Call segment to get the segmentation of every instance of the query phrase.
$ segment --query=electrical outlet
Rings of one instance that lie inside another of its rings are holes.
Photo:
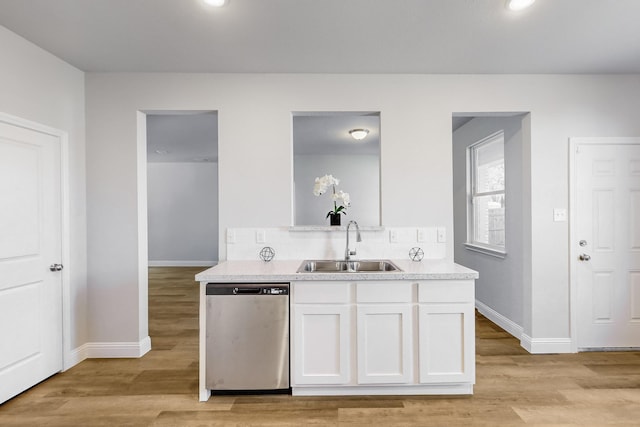
[[[418,229],[417,232],[417,242],[425,242],[426,240],[426,231],[423,229]]]
[[[440,243],[445,243],[446,241],[446,228],[444,227],[438,227],[437,230],[437,242]]]
[[[562,222],[567,221],[567,210],[563,208],[554,208],[553,210],[554,222]]]
[[[390,242],[393,243],[397,243],[398,241],[398,234],[397,230],[390,230],[389,234]]]
[[[228,229],[227,232],[226,239],[228,244],[232,244],[236,243],[236,238],[235,231],[231,229]]]
[[[256,237],[255,235],[256,241],[256,243],[265,243],[266,241],[266,234],[265,230],[260,230],[256,231]]]

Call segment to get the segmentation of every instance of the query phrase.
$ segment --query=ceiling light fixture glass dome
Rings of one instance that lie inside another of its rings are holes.
[[[363,139],[368,135],[369,131],[368,129],[353,129],[348,132],[355,140],[359,141]]]
[[[229,0],[203,0],[204,3],[210,6],[216,7],[220,7],[225,5],[228,4]]]
[[[535,1],[536,0],[507,0],[506,5],[507,9],[514,11],[517,11],[525,9],[531,6]]]

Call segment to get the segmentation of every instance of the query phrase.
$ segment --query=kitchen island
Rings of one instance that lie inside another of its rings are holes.
[[[227,261],[198,274],[195,279],[200,282],[200,400],[207,400],[211,393],[205,386],[206,366],[206,283],[291,283],[290,300],[291,387],[293,395],[454,394],[472,394],[475,380],[474,281],[478,276],[477,272],[456,264],[442,261],[426,261],[392,260],[401,270],[380,272],[297,272],[303,260],[269,261]]]

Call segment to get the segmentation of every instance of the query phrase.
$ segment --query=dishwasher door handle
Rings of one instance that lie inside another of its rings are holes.
[[[240,294],[260,294],[261,292],[261,288],[259,287],[247,287],[245,288],[237,287],[233,289],[233,293],[237,295]]]

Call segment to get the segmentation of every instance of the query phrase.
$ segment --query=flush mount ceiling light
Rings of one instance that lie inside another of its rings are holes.
[[[506,8],[512,11],[519,11],[527,8],[531,6],[535,1],[536,0],[507,0],[506,3]]]
[[[169,154],[169,151],[167,150],[158,149],[160,150],[155,150],[155,153],[159,155],[165,155]]]
[[[210,6],[217,7],[221,7],[227,4],[228,4],[229,0],[203,0],[204,3]]]
[[[368,135],[369,131],[368,129],[353,129],[348,132],[354,139],[358,141],[362,140]]]

